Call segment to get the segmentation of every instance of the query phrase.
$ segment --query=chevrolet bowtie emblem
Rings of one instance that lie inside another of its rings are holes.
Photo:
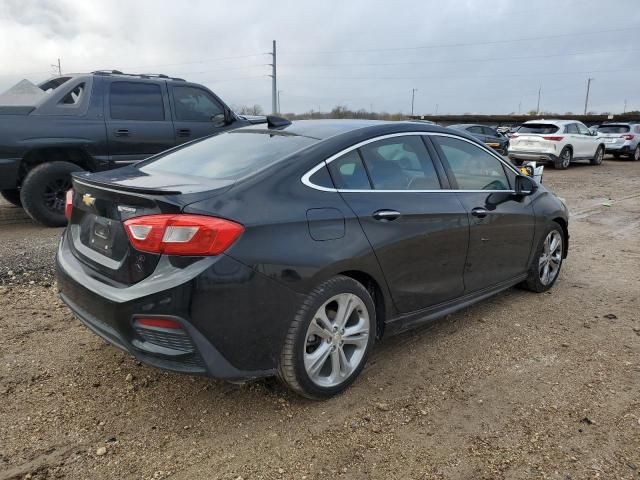
[[[95,200],[96,200],[92,195],[87,193],[88,194],[84,194],[82,198],[82,202],[87,206],[92,206],[95,204]]]

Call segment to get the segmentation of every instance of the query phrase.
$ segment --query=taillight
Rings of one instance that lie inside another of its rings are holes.
[[[133,246],[138,250],[152,253],[172,255],[199,256],[208,256],[221,254],[231,246],[244,231],[244,227],[237,223],[219,218],[200,215],[184,214],[160,214],[137,217],[124,221],[125,229]]]
[[[626,135],[622,135],[622,138],[626,140],[630,140],[634,139],[634,135],[632,134],[624,134]]]
[[[543,139],[553,141],[559,141],[563,140],[563,136],[543,136]]]
[[[74,193],[72,189],[71,189],[66,192],[65,203],[65,216],[68,221],[70,221],[73,207],[73,193]]]

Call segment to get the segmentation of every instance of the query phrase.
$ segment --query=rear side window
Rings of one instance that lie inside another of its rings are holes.
[[[254,173],[276,163],[291,154],[317,141],[312,138],[273,131],[257,130],[237,130],[216,135],[194,143],[138,165],[142,172],[162,172],[213,179],[227,179],[234,180]]]
[[[183,121],[192,121],[209,122],[217,115],[224,114],[223,108],[215,99],[215,98],[202,89],[187,86],[181,87],[174,86],[172,89],[177,119]]]
[[[576,124],[567,124],[565,128],[565,133],[570,134],[578,134],[579,132],[578,128]]]
[[[367,173],[357,150],[354,150],[329,163],[329,170],[335,186],[339,189],[362,190],[367,190],[371,189]]]
[[[110,88],[110,110],[112,119],[125,120],[158,121],[164,120],[164,105],[160,86],[155,84],[136,82],[112,82]]]
[[[440,189],[440,183],[432,161],[422,140],[419,136],[404,136],[381,140],[361,147],[360,152],[370,176],[374,189],[385,190],[425,190]]]
[[[630,131],[630,127],[626,125],[606,125],[598,127],[598,132],[608,134],[623,133],[627,133]]]
[[[65,105],[78,105],[82,99],[85,91],[85,84],[81,83],[75,87],[61,99],[59,103]]]
[[[538,134],[552,134],[558,132],[559,128],[558,126],[552,124],[536,123],[532,123],[530,124],[525,124],[520,127],[518,131],[519,134],[527,133]]]
[[[450,137],[433,136],[432,138],[439,147],[446,162],[458,185],[459,190],[509,190],[509,183],[504,168],[499,160],[479,147],[468,142]]]

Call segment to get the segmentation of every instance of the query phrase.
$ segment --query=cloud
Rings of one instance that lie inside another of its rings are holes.
[[[103,68],[166,73],[206,84],[231,104],[260,104],[268,110],[271,103],[270,58],[271,40],[278,40],[278,69],[283,111],[328,110],[339,103],[355,108],[409,112],[412,88],[417,88],[415,108],[417,113],[442,113],[527,111],[535,107],[538,88],[542,86],[542,109],[561,112],[582,110],[587,77],[593,77],[590,110],[619,111],[627,98],[629,109],[640,108],[640,97],[636,84],[640,13],[634,0],[611,0],[605,8],[596,0],[517,2],[507,0],[446,2],[426,0],[301,2],[297,1],[188,2],[150,1],[4,0],[0,5],[0,44],[11,47],[0,49],[0,91],[25,77],[38,82],[53,72],[51,65],[61,58],[64,71],[86,71]],[[636,29],[600,32],[635,25]]]

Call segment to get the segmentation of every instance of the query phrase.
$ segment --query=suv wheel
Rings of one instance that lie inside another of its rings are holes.
[[[634,161],[639,161],[640,159],[640,145],[638,145],[633,151],[631,155],[630,154],[630,159]]]
[[[522,285],[529,290],[539,293],[549,290],[554,284],[558,277],[562,265],[564,248],[563,250],[564,235],[562,228],[555,222],[551,222],[539,244],[527,278]]]
[[[568,147],[564,147],[561,152],[558,158],[554,163],[554,168],[559,169],[567,169],[571,163],[572,157],[572,150]]]
[[[71,172],[83,171],[79,166],[62,160],[38,165],[29,172],[22,184],[20,194],[22,205],[31,218],[45,226],[54,227],[63,226],[67,223],[64,213],[66,192],[71,188]]]
[[[376,316],[374,304],[370,294],[362,284],[348,277],[338,276],[323,283],[313,290],[303,303],[290,326],[281,355],[278,376],[288,387],[307,398],[316,399],[325,398],[342,392],[355,380],[364,367],[376,335]]]
[[[6,190],[0,190],[0,195],[7,201],[12,204],[16,206],[21,206],[20,195],[20,194],[19,190],[15,189],[8,189]]]
[[[590,164],[593,165],[601,165],[603,161],[604,155],[604,147],[601,146],[600,145],[596,151],[595,156],[590,160]]]

